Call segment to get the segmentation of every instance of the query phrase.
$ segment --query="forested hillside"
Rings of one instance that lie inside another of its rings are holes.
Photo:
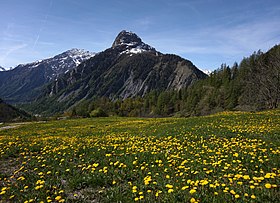
[[[0,99],[0,122],[20,121],[27,120],[31,119],[31,115],[10,105],[5,103],[4,101]]]
[[[254,111],[278,108],[280,100],[280,46],[277,45],[264,54],[260,51],[254,53],[249,57],[245,58],[238,64],[236,63],[231,67],[223,63],[220,68],[216,70],[206,79],[198,81],[189,87],[178,91],[153,91],[142,97],[128,98],[124,100],[116,100],[112,101],[105,97],[82,101],[68,112],[70,115],[89,116],[91,112],[93,116],[100,111],[105,115],[136,116],[167,116],[176,115],[181,116],[204,115],[225,110],[237,110]]]

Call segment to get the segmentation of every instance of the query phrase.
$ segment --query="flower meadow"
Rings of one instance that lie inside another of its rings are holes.
[[[123,118],[117,117],[52,121],[25,124],[17,128],[0,131],[0,202],[151,202],[280,202],[280,110],[255,113],[226,112],[204,117],[178,118]]]

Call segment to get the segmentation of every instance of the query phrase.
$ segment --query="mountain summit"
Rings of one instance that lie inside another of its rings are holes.
[[[147,51],[152,52],[156,52],[156,50],[154,48],[143,42],[142,41],[140,37],[138,37],[135,33],[122,30],[117,36],[112,45],[113,50],[115,48],[126,49],[122,51],[122,55],[124,53],[129,54],[133,54],[145,52]]]

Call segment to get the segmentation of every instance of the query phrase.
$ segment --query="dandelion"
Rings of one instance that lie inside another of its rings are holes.
[[[173,185],[167,184],[166,187],[172,189],[173,187]]]
[[[56,196],[55,199],[57,201],[61,200],[63,198],[60,196]]]
[[[192,189],[188,192],[191,194],[195,193],[197,191],[194,189]]]
[[[2,195],[6,193],[5,189],[4,191],[2,191],[1,190],[0,195]]]
[[[168,189],[168,193],[171,193],[175,190],[172,189]]]
[[[267,183],[266,182],[265,187],[269,189],[270,188],[273,186],[269,183]]]
[[[190,201],[191,203],[195,203],[196,202],[195,198],[191,198]]]

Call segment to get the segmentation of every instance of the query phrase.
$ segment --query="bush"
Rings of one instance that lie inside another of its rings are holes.
[[[96,109],[92,111],[91,110],[90,117],[108,117],[108,114],[102,109],[100,108],[98,108]]]

